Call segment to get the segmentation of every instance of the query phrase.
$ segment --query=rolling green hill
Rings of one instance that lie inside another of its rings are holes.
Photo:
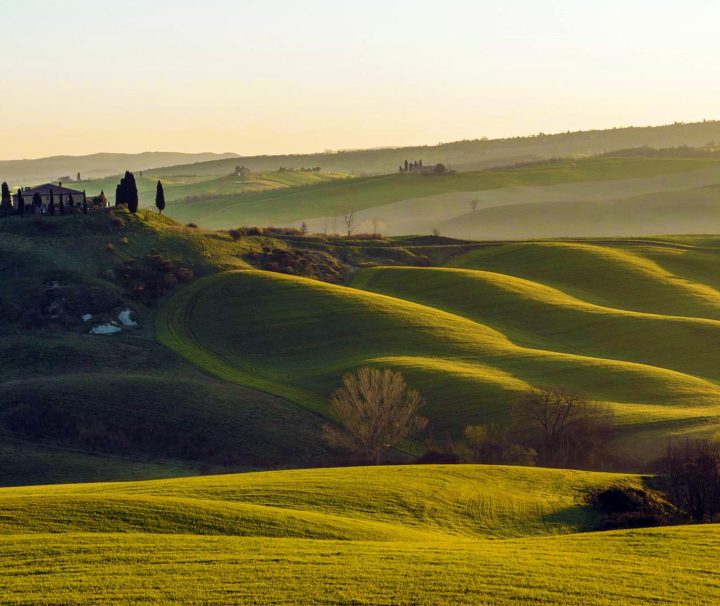
[[[718,249],[706,238],[701,248],[676,239],[669,242],[620,240],[603,244],[559,242],[487,245],[454,259],[452,264],[466,269],[378,267],[359,271],[350,289],[296,277],[253,271],[225,272],[197,282],[173,298],[158,317],[158,333],[161,341],[200,367],[224,379],[279,395],[322,413],[326,411],[326,398],[343,373],[366,364],[400,369],[427,399],[426,412],[434,432],[458,435],[468,423],[506,421],[509,407],[531,386],[564,385],[579,389],[615,408],[620,428],[618,443],[624,453],[646,461],[661,452],[669,435],[717,433],[720,411],[717,363],[720,331],[720,293],[716,290]]]
[[[564,236],[672,233],[697,232],[705,222],[711,229],[717,223],[712,187],[720,181],[720,156],[697,157],[677,156],[596,157],[577,160],[565,160],[501,169],[468,172],[432,177],[395,174],[330,181],[275,190],[213,196],[190,202],[179,200],[168,204],[167,213],[182,223],[190,221],[211,229],[228,228],[240,225],[298,225],[304,220],[316,232],[344,232],[343,215],[349,208],[356,212],[355,230],[370,232],[375,221],[385,233],[393,235],[429,233],[436,227],[445,235],[473,239],[512,239],[549,236]],[[659,211],[668,208],[669,203],[673,209],[664,221]],[[542,216],[551,212],[552,223]]]
[[[181,203],[190,208],[197,205],[202,205],[218,197],[234,197],[243,194],[299,187],[324,183],[337,179],[344,178],[345,175],[330,173],[282,172],[269,172],[265,173],[252,173],[241,176],[228,174],[217,177],[213,176],[207,177],[190,175],[170,176],[161,176],[166,202],[172,205]],[[114,203],[115,190],[121,175],[114,175],[105,178],[71,183],[73,188],[86,190],[88,196],[98,195],[103,190],[111,202]],[[154,209],[158,177],[147,177],[144,173],[135,175],[141,207]]]
[[[0,368],[0,461],[5,461],[0,477],[4,484],[143,477],[281,466],[304,466],[335,461],[320,439],[320,427],[327,413],[327,398],[344,373],[366,364],[398,369],[425,396],[433,435],[458,437],[468,424],[508,421],[509,409],[532,386],[562,385],[576,388],[615,409],[619,432],[610,456],[626,461],[627,468],[644,466],[662,451],[669,436],[716,435],[720,413],[717,364],[720,321],[720,241],[712,236],[500,243],[459,242],[435,237],[369,240],[339,240],[293,236],[252,236],[233,241],[227,234],[184,228],[155,213],[114,212],[38,220],[7,219],[0,223],[3,281],[0,290],[0,314],[4,321],[0,351],[7,363]],[[298,271],[308,259],[330,260],[342,269],[331,280],[354,276],[349,286],[261,270],[277,252],[305,258],[285,271]],[[123,307],[132,310],[139,325],[110,336],[90,335],[90,328],[112,320]],[[159,308],[144,299],[143,290],[157,280],[167,284]],[[155,275],[144,265],[149,258],[162,269]],[[177,279],[183,271],[194,276],[187,285]],[[87,324],[80,319],[89,310],[94,318]],[[419,445],[408,445],[408,454],[419,453]],[[140,278],[122,278],[137,268]]]
[[[712,604],[720,595],[713,563],[720,553],[720,537],[715,526],[670,527],[642,530],[587,533],[596,518],[583,502],[587,491],[616,484],[637,485],[638,477],[558,470],[471,466],[396,467],[325,469],[230,475],[145,482],[27,487],[0,490],[2,539],[0,585],[4,602],[57,604],[92,600],[131,603],[246,603],[269,604],[343,603],[366,604],[511,604],[522,603],[563,604]]]
[[[179,283],[172,271],[180,265],[198,276],[228,269],[248,266],[242,257],[274,241],[267,238],[249,238],[234,243],[227,235],[186,229],[155,213],[140,212],[135,218],[122,211],[66,217],[0,219],[0,381],[0,485],[141,478],[280,466],[299,466],[328,461],[319,437],[321,419],[284,400],[210,378],[156,342],[152,326],[156,308],[137,295],[135,288],[157,280],[170,284]],[[92,335],[91,328],[118,321],[118,311],[129,308],[138,324],[114,335]],[[165,267],[155,278],[141,275],[126,285],[120,278],[130,262],[141,268],[148,257]],[[86,314],[93,316],[86,323],[80,318]]]

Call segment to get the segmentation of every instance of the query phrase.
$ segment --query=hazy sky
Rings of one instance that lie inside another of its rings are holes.
[[[233,151],[245,154],[294,152],[422,143],[615,126],[657,124],[720,117],[720,0],[364,0],[360,1],[292,0],[0,0],[0,84],[0,159],[113,151]]]

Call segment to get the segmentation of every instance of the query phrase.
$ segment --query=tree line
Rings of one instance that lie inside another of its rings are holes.
[[[593,401],[576,391],[565,388],[552,387],[531,389],[520,402],[511,408],[510,422],[504,426],[485,424],[466,427],[462,441],[441,452],[431,446],[417,462],[467,462],[567,468],[601,466],[614,432],[614,415],[607,405]],[[336,422],[323,425],[324,438],[329,445],[352,453],[361,462],[380,464],[387,459],[392,449],[427,429],[430,421],[420,414],[424,402],[420,393],[407,385],[402,374],[388,369],[362,368],[343,376],[341,384],[330,396],[330,413]],[[720,519],[720,442],[716,440],[687,440],[680,443],[669,443],[665,457],[656,462],[661,496],[654,496],[652,491],[625,486],[611,487],[591,496],[589,500],[611,515],[613,524],[652,525],[693,521],[714,521]]]

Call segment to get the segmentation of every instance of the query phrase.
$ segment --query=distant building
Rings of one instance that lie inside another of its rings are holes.
[[[399,167],[399,173],[402,174],[427,175],[440,175],[452,173],[445,165],[439,163],[434,165],[427,166],[423,164],[422,160],[410,162],[405,160],[404,164]]]
[[[50,200],[50,193],[52,190],[55,205],[59,204],[61,195],[64,204],[68,206],[71,202],[76,207],[82,206],[83,198],[83,192],[68,188],[62,186],[62,183],[56,184],[49,183],[33,187],[24,187],[21,192],[25,208],[31,207],[36,193],[38,193],[42,201],[42,207],[41,212],[46,211]],[[15,208],[18,208],[19,198],[19,193],[13,195]]]

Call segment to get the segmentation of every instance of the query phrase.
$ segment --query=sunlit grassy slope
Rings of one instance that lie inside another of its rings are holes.
[[[638,477],[555,470],[471,466],[326,469],[208,477],[136,483],[70,485],[0,490],[0,587],[4,603],[79,603],[105,601],[129,603],[382,604],[644,604],[652,601],[671,604],[710,604],[720,598],[720,584],[713,564],[720,553],[720,533],[712,526],[582,534],[594,524],[594,516],[583,504],[587,491],[617,483],[636,484]]]
[[[634,456],[653,457],[663,446],[663,438],[679,432],[716,430],[720,412],[717,361],[720,326],[717,316],[719,298],[711,286],[679,277],[633,249],[585,244],[549,243],[488,247],[456,259],[456,265],[484,265],[484,258],[499,260],[507,248],[507,262],[545,269],[558,275],[544,283],[507,273],[461,269],[376,268],[360,271],[351,288],[318,283],[300,278],[253,271],[230,272],[200,281],[175,297],[163,311],[158,324],[161,340],[196,364],[228,380],[278,394],[325,413],[327,396],[343,373],[366,364],[400,369],[427,399],[426,412],[435,431],[458,434],[469,423],[507,420],[509,407],[532,385],[567,385],[614,406],[626,442],[632,435]],[[519,260],[525,247],[532,249],[525,265]],[[564,292],[562,277],[575,287]]]

